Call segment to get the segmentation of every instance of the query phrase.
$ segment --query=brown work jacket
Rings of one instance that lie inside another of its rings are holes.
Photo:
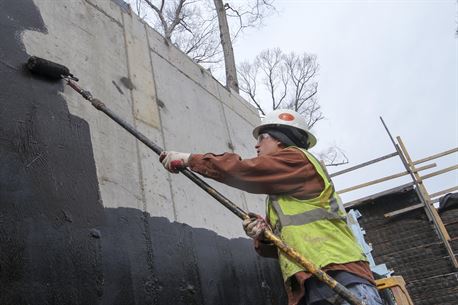
[[[261,156],[249,159],[243,159],[235,153],[211,154],[192,154],[189,161],[189,166],[191,170],[204,176],[250,193],[274,195],[289,195],[298,199],[309,199],[317,196],[324,190],[324,182],[313,165],[304,154],[298,148],[286,148],[274,154]],[[367,262],[362,261],[343,264],[331,264],[321,268],[325,271],[336,270],[347,271],[363,278],[375,284],[372,273]],[[289,305],[297,304],[305,294],[304,282],[312,275],[304,271],[295,274],[294,278],[291,278],[290,285],[286,287],[289,301]],[[272,245],[256,240],[254,245],[256,250],[261,256],[270,257],[278,257],[276,248]]]

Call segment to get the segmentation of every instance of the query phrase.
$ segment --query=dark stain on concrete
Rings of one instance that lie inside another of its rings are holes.
[[[161,100],[158,98],[157,99],[157,103],[160,108],[165,108],[165,103]]]
[[[32,77],[22,67],[29,57],[20,41],[21,33],[26,30],[47,32],[40,13],[31,0],[8,0],[0,2],[0,90],[0,305],[41,304],[162,304],[205,305],[262,304],[285,304],[285,294],[276,261],[257,257],[249,240],[244,238],[226,239],[209,230],[193,228],[185,224],[171,222],[164,218],[154,217],[140,210],[124,208],[104,208],[100,197],[89,127],[86,121],[70,114],[65,101],[59,93],[63,90],[63,83],[52,83]]]
[[[121,83],[127,88],[127,89],[132,90],[136,88],[134,84],[133,83],[130,78],[126,77],[124,77],[120,78]]]

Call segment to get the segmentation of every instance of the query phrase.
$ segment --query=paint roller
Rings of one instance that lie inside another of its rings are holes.
[[[26,66],[33,74],[42,76],[48,79],[53,80],[59,80],[68,77],[78,82],[78,79],[73,76],[70,72],[68,68],[60,64],[53,62],[34,56],[33,56],[28,59]]]

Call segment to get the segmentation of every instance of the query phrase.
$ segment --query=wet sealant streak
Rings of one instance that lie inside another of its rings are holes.
[[[123,208],[114,209],[104,208],[100,200],[89,127],[86,121],[70,114],[65,101],[59,94],[63,89],[63,83],[52,83],[33,77],[22,68],[30,55],[26,53],[20,39],[21,33],[26,30],[46,32],[46,27],[37,8],[32,0],[7,0],[0,3],[0,151],[0,304],[160,304],[207,305],[222,304],[284,304],[285,297],[276,260],[257,258],[249,239],[226,239],[209,230],[192,228],[184,224],[172,223],[164,218],[151,217],[140,210]]]

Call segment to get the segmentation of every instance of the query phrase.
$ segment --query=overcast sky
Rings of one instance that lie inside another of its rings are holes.
[[[251,60],[263,49],[279,47],[286,52],[306,52],[316,54],[320,65],[319,82],[319,100],[326,119],[318,124],[314,131],[320,142],[315,152],[335,144],[346,152],[350,160],[349,167],[396,151],[379,119],[382,115],[394,137],[400,135],[414,160],[447,150],[458,146],[458,39],[455,33],[457,26],[457,6],[455,0],[415,1],[297,1],[277,0],[275,3],[278,13],[265,20],[265,26],[257,30],[251,30],[238,40],[234,48],[237,62]],[[398,157],[335,179],[336,187],[340,189],[403,171],[403,167]],[[458,185],[458,172],[456,171],[431,179],[426,184],[430,193]],[[412,181],[404,177],[384,185],[370,188],[343,197],[346,201]],[[424,174],[458,163],[457,153],[435,161],[438,166]]]

